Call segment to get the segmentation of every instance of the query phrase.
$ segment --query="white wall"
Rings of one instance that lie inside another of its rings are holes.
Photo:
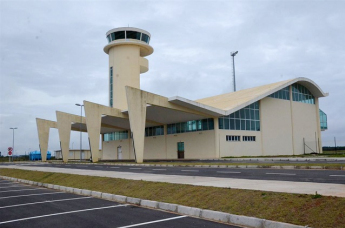
[[[261,132],[257,131],[248,131],[228,130],[224,130],[220,129],[219,132],[220,148],[220,157],[237,156],[261,156]],[[226,135],[239,136],[241,137],[241,141],[226,141]],[[254,136],[256,137],[256,141],[242,141],[242,136]]]
[[[262,137],[263,151],[263,155],[293,155],[292,127],[291,107],[290,100],[285,100],[267,97],[260,101],[261,131]]]

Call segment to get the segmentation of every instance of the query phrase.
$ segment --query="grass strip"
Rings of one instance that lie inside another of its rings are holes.
[[[252,162],[254,163],[246,162],[235,162],[237,163],[226,162],[222,163],[222,162],[209,163],[205,162],[145,162],[142,164],[161,165],[183,166],[185,167],[190,166],[200,165],[212,167],[213,166],[232,166],[230,167],[237,166],[241,167],[244,166],[258,166],[258,168],[271,168],[272,166],[277,167],[288,166],[292,167],[292,166],[303,169],[311,169],[311,166],[316,166],[321,168],[319,169],[324,169],[322,168],[329,169],[340,170],[344,168],[345,164],[337,163],[332,164],[318,163],[264,163],[258,163]],[[131,164],[136,164],[138,163],[130,162],[104,162],[107,163],[108,164],[113,163],[114,165],[119,164],[124,164],[122,165]],[[103,162],[99,162],[99,164],[102,164]]]
[[[114,194],[183,205],[225,212],[235,214],[255,217],[300,225],[308,225],[315,228],[320,227],[330,228],[345,227],[345,198],[315,195],[280,193],[249,190],[244,190],[225,188],[207,187],[177,184],[130,180],[114,178],[87,176],[23,170],[15,169],[0,169],[0,175],[7,176],[39,182],[104,192]]]

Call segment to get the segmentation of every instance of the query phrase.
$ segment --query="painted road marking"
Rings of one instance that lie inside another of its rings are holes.
[[[119,167],[109,167],[112,168],[121,168]]]
[[[345,177],[345,175],[328,175],[331,176],[336,176]]]
[[[16,185],[14,186],[0,187],[0,189],[7,188],[13,188],[24,187],[20,185]]]
[[[64,212],[52,214],[43,215],[39,216],[30,217],[18,219],[5,221],[4,222],[0,222],[0,224],[3,224],[16,222],[26,220],[36,219],[39,218],[55,216],[60,215],[66,214],[77,213],[87,211],[99,210],[104,209],[119,207],[127,206],[127,204],[123,205],[117,205],[104,207],[94,208],[80,210]]]
[[[151,170],[158,171],[166,171],[168,169],[153,169]]]
[[[152,221],[143,223],[135,224],[126,226],[118,227],[119,228],[127,228],[132,227],[141,226],[154,223],[162,222],[171,220],[183,218],[188,216],[178,216],[176,217],[175,217],[164,219]]]
[[[0,192],[1,193],[7,192],[11,192],[24,191],[37,190],[41,190],[43,189],[38,189],[34,188],[36,189],[27,189],[15,190],[1,191]]]
[[[182,170],[180,171],[189,172],[199,172],[199,170]]]
[[[265,173],[268,175],[295,175],[297,174],[285,173]]]
[[[0,197],[0,199],[14,198],[21,197],[33,196],[40,195],[55,194],[61,194],[66,192],[54,192],[52,193],[43,193],[35,194],[19,195],[14,196]]]
[[[143,169],[141,168],[128,168],[131,169]]]
[[[70,165],[64,165],[67,166],[72,166]]]
[[[78,167],[89,167],[87,166],[75,166]]]
[[[12,182],[8,183],[0,183],[0,185],[9,184],[15,184]]]
[[[242,173],[240,172],[232,172],[228,171],[230,172],[226,171],[217,171],[217,173],[224,173],[237,174]]]
[[[54,200],[50,200],[38,202],[29,203],[21,204],[12,205],[0,207],[0,209],[14,207],[23,206],[37,204],[49,203],[63,201],[76,200],[83,199],[92,198],[91,196],[89,197],[82,197],[74,198],[64,199]]]

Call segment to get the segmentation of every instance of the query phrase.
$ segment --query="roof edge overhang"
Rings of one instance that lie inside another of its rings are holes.
[[[245,107],[270,95],[271,94],[276,92],[282,89],[295,83],[298,83],[308,88],[313,95],[318,98],[321,97],[325,97],[330,94],[323,92],[321,88],[313,81],[307,78],[300,77],[294,79],[288,80],[284,83],[266,92],[259,95],[258,96],[231,109],[227,110],[220,109],[194,101],[182,97],[176,96],[172,97],[168,99],[168,101],[181,106],[194,110],[208,114],[216,117],[221,116],[228,115]]]

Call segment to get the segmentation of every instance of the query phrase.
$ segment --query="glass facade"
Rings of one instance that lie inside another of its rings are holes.
[[[229,115],[228,116],[224,116],[219,118],[219,129],[232,130],[237,130],[256,131],[260,131],[260,121],[259,106],[259,102],[256,102],[250,105],[249,105],[244,108]]]
[[[111,141],[124,139],[128,139],[128,131],[123,131],[119,132],[113,132],[104,134],[104,141]]]
[[[154,136],[164,135],[164,126],[156,126],[154,127],[149,127],[145,128],[145,137]]]
[[[140,40],[148,44],[149,44],[150,38],[147,34],[135,31],[131,31],[129,30],[127,31],[120,31],[114,32],[108,35],[107,36],[108,43],[109,43],[115,40],[124,39],[133,39]]]
[[[292,95],[293,101],[301,102],[311,104],[315,104],[315,99],[314,97],[308,89],[302,85],[296,83],[292,85]]]
[[[188,132],[198,131],[213,130],[214,128],[214,120],[211,118],[208,119],[196,120],[194,120],[185,122],[170,124],[167,125],[167,134],[185,133]]]
[[[327,120],[327,115],[320,109],[319,108],[320,123],[321,130],[326,130],[328,129]]]
[[[113,107],[113,67],[110,67],[110,70],[109,75],[110,73],[109,82],[109,106],[112,107]]]
[[[290,92],[289,87],[290,86],[286,87],[268,96],[269,97],[280,99],[286,100],[290,100]]]

